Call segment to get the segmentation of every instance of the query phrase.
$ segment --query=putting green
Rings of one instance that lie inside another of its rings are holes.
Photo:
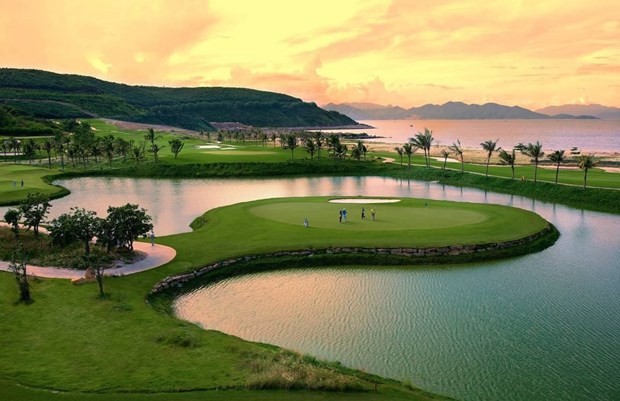
[[[376,204],[345,203],[335,204],[324,202],[306,202],[302,203],[294,202],[280,202],[255,207],[249,210],[256,216],[288,224],[300,225],[304,218],[308,219],[311,227],[345,230],[379,230],[435,229],[477,224],[489,218],[487,214],[465,208],[447,208],[440,206],[424,206],[424,203],[416,203],[406,207],[382,205],[378,208]],[[346,222],[340,224],[338,212],[344,208],[347,212]],[[371,217],[371,212],[373,208],[377,211],[375,221]],[[365,209],[365,219],[361,218],[361,208]]]
[[[260,250],[281,249],[287,244],[293,249],[297,247],[354,246],[387,247],[418,246],[423,247],[492,243],[520,239],[536,233],[548,227],[548,222],[533,212],[507,206],[423,199],[401,198],[401,202],[386,204],[372,203],[373,198],[368,198],[368,204],[360,203],[364,198],[357,198],[351,203],[330,203],[330,197],[309,197],[305,198],[286,198],[262,200],[229,206],[207,213],[204,218],[214,223],[213,217],[233,228],[238,237],[241,227],[246,244],[257,244]],[[339,223],[339,210],[347,209],[347,222]],[[360,219],[362,206],[365,210],[365,220]],[[376,217],[373,222],[371,214],[372,209],[376,209]],[[308,219],[309,227],[304,228],[304,219]]]

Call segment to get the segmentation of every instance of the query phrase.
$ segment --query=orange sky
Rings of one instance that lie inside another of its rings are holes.
[[[617,0],[459,1],[429,0],[314,0],[310,1],[274,0],[135,0],[0,0],[0,66],[33,68],[88,75],[122,83],[167,86],[229,86],[248,87],[286,93],[319,103],[352,101],[399,105],[406,107],[457,100],[473,103],[494,102],[531,108],[568,103],[598,103],[620,107],[620,5]]]

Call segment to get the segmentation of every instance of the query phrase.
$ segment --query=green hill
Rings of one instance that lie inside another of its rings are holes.
[[[271,92],[240,88],[208,87],[192,88],[171,88],[127,85],[109,82],[86,76],[59,74],[38,70],[0,68],[0,102],[13,108],[41,118],[103,117],[143,123],[168,125],[197,130],[212,130],[211,122],[236,122],[258,127],[308,127],[354,125],[355,121],[337,112],[323,110],[313,103],[308,103],[290,96]]]

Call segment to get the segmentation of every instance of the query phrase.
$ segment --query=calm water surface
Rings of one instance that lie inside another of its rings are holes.
[[[60,182],[73,192],[70,196],[52,202],[55,216],[78,204],[104,214],[107,206],[137,202],[154,215],[157,235],[189,231],[188,223],[207,209],[248,200],[285,196],[330,195],[409,196],[507,204],[535,211],[556,225],[562,234],[555,246],[536,254],[504,261],[436,268],[331,268],[283,271],[233,278],[182,297],[175,303],[179,317],[250,340],[267,342],[397,379],[408,380],[422,388],[464,400],[619,400],[620,388],[620,216],[577,210],[517,197],[493,194],[471,189],[457,189],[430,183],[370,177],[362,178],[310,178],[267,180],[160,180],[108,178],[83,178]]]
[[[376,129],[365,130],[369,135],[384,136],[376,141],[394,143],[404,143],[418,132],[428,128],[434,132],[435,144],[450,145],[458,139],[465,148],[480,148],[480,143],[490,139],[495,140],[499,138],[498,145],[508,150],[520,142],[524,143],[540,141],[547,150],[569,149],[573,147],[579,147],[582,151],[597,152],[603,151],[612,152],[620,152],[620,120],[370,120],[361,122],[372,126]]]

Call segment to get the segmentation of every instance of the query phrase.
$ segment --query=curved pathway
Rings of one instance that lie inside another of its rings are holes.
[[[106,269],[104,274],[107,276],[119,276],[137,273],[158,267],[172,260],[176,255],[176,249],[164,245],[156,244],[152,246],[148,243],[142,242],[134,242],[134,250],[139,251],[148,255],[143,259],[134,263],[127,264],[120,267]],[[84,277],[86,271],[72,269],[52,267],[46,267],[27,265],[27,274],[44,278],[54,278],[76,280]],[[8,261],[0,261],[0,271],[10,271]]]

